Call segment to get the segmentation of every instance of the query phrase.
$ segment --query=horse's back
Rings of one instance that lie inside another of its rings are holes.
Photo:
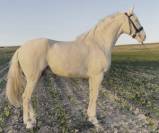
[[[21,49],[25,50],[26,51],[32,49],[30,52],[34,50],[38,51],[37,50],[37,47],[39,51],[42,47],[43,48],[46,49],[50,43],[54,43],[58,41],[51,40],[46,38],[39,38],[37,39],[30,40],[24,43],[20,48]]]

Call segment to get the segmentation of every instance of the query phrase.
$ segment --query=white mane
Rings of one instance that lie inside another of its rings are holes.
[[[88,31],[83,33],[76,38],[78,40],[84,40],[90,37],[94,37],[97,29],[99,29],[101,27],[106,26],[111,24],[112,20],[114,20],[114,18],[120,14],[122,13],[118,12],[116,13],[115,13],[106,17],[102,19],[97,23],[95,27],[92,28]]]

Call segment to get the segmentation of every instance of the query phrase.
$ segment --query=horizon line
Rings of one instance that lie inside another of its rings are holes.
[[[141,43],[127,43],[129,44],[123,43],[118,43],[114,46],[120,46],[133,45],[141,45]],[[23,45],[3,45],[5,46],[1,45],[0,44],[0,48],[11,47],[18,47]],[[144,45],[150,45],[155,44],[159,44],[159,40],[158,42],[146,42],[142,44]]]

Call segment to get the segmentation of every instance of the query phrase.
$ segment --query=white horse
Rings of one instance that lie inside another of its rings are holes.
[[[25,125],[26,123],[26,128],[31,128],[35,126],[36,121],[35,114],[32,107],[31,103],[31,99],[32,93],[36,85],[41,74],[48,65],[54,74],[61,76],[70,77],[75,77],[88,78],[89,82],[89,103],[87,111],[88,120],[98,128],[99,126],[98,121],[96,118],[96,104],[98,95],[99,87],[103,79],[104,72],[108,70],[111,64],[111,56],[112,48],[115,44],[121,34],[125,33],[131,36],[141,43],[145,40],[146,36],[144,30],[139,21],[137,17],[133,12],[133,9],[132,9],[125,13],[121,12],[107,17],[102,20],[93,28],[89,32],[85,33],[80,36],[75,40],[70,42],[63,42],[42,38],[29,41],[18,49],[16,51],[12,58],[10,68],[8,74],[8,79],[6,89],[6,94],[11,104],[16,106],[23,105],[23,120]],[[24,90],[22,89],[24,85],[24,81],[26,81],[26,85]]]

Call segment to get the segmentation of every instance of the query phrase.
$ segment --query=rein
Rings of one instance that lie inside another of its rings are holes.
[[[136,26],[131,18],[133,15],[131,13],[130,17],[127,13],[124,14],[128,17],[129,23],[129,28],[132,23],[133,28],[135,29],[135,33],[132,33],[132,31],[130,27],[130,36],[132,34],[132,37],[135,38],[137,34],[138,33],[143,30],[143,29],[142,25],[138,30],[137,26]]]

